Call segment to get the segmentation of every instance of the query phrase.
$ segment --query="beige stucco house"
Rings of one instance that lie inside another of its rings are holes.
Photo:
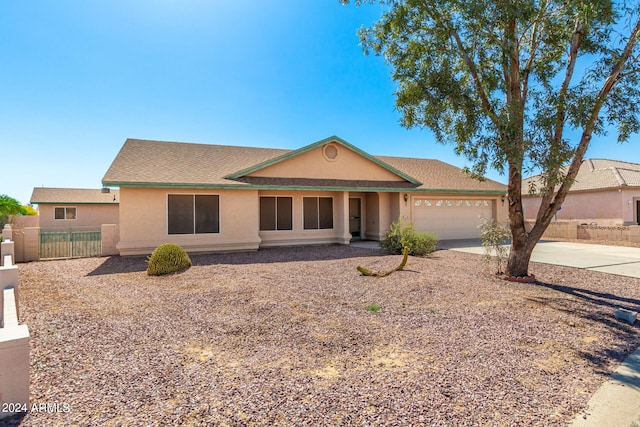
[[[504,199],[506,185],[490,180],[481,182],[470,178],[461,169],[437,160],[378,156],[373,156],[337,137],[333,136],[295,150],[199,144],[128,139],[103,178],[103,186],[120,187],[120,240],[117,246],[121,255],[148,254],[161,243],[177,243],[190,252],[250,250],[271,246],[319,244],[349,244],[352,239],[381,240],[393,220],[401,218],[413,221],[418,229],[435,233],[441,239],[469,238],[478,237],[479,216],[503,220],[507,217]]]
[[[585,159],[582,163],[574,183],[561,208],[556,214],[556,220],[574,220],[586,224],[596,223],[601,226],[627,225],[640,224],[640,164],[604,159]],[[529,194],[530,185],[538,186],[539,176],[534,176],[523,181],[523,205],[526,219],[534,220],[540,205],[541,197],[535,194]]]
[[[103,224],[119,224],[119,191],[110,189],[47,188],[39,187],[33,190],[30,203],[38,205],[40,227],[44,229],[65,227],[66,228],[91,227],[99,227]]]

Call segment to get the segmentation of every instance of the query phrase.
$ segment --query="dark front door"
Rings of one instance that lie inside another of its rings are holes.
[[[361,198],[349,198],[349,230],[351,234],[353,239],[361,239]]]
[[[636,203],[636,214],[637,216],[636,221],[640,226],[640,201],[639,199]]]

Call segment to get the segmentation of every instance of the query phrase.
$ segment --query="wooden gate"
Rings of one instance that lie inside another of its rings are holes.
[[[101,255],[101,233],[100,229],[95,227],[87,228],[74,228],[40,229],[40,259],[60,258],[83,257],[92,257]]]

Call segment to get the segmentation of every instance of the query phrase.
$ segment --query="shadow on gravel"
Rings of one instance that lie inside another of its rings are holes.
[[[89,276],[93,276],[128,273],[146,271],[147,268],[146,257],[127,257],[113,256],[107,258],[101,265],[86,275]]]
[[[194,266],[202,266],[222,264],[235,265],[291,262],[310,261],[335,260],[352,258],[375,257],[385,255],[380,249],[372,249],[333,245],[331,246],[306,246],[298,247],[266,248],[255,251],[224,253],[200,254],[192,254],[190,257]],[[138,272],[146,271],[147,265],[145,256],[125,257],[114,256],[108,258],[98,267],[86,275],[93,276]]]
[[[190,255],[193,265],[209,265],[224,264],[233,265],[256,264],[310,261],[335,260],[352,258],[375,257],[383,256],[385,254],[379,249],[369,249],[335,245],[329,246],[310,246],[294,247],[266,248],[255,251],[247,252],[220,253],[197,255]]]
[[[528,299],[545,305],[555,310],[571,314],[587,321],[599,323],[614,331],[617,337],[622,339],[616,343],[609,343],[609,346],[590,352],[579,351],[578,355],[598,368],[601,374],[609,375],[610,362],[613,360],[621,362],[640,345],[640,338],[638,334],[637,327],[615,319],[614,314],[616,309],[623,308],[634,311],[640,311],[640,299],[631,298],[574,287],[540,282],[536,282],[536,285],[561,292],[576,297],[575,299],[542,297]]]
[[[18,426],[20,425],[27,414],[26,412],[18,414],[0,420],[0,427],[11,426]]]
[[[607,293],[598,292],[590,290],[562,285],[558,285],[537,281],[536,285],[544,287],[568,294],[593,303],[600,306],[606,306],[614,308],[622,308],[634,311],[640,311],[640,299],[629,298]]]

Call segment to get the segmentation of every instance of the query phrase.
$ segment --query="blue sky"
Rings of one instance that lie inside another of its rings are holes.
[[[375,22],[381,16],[381,6],[343,6],[336,0],[285,0],[278,2],[239,0],[119,0],[97,1],[0,1],[0,141],[3,157],[1,191],[27,204],[34,186],[100,188],[101,179],[127,137],[133,138],[296,149],[335,134],[371,154],[434,158],[462,167],[468,162],[454,154],[453,147],[436,143],[431,133],[425,130],[407,130],[399,126],[399,115],[395,110],[390,70],[382,58],[363,55],[356,32],[359,27]],[[612,134],[609,140],[596,137],[587,156],[621,159],[640,163],[640,149],[635,141],[619,146]],[[491,172],[489,177],[506,183],[506,177]]]

